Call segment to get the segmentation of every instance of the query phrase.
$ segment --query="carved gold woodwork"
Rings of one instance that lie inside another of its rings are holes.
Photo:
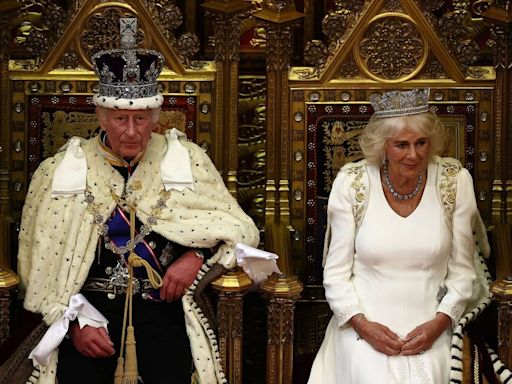
[[[35,138],[26,132],[31,122],[26,116],[33,98],[50,94],[65,98],[92,93],[97,85],[80,44],[79,30],[93,19],[92,15],[113,12],[137,14],[140,20],[139,44],[165,51],[167,67],[160,80],[166,96],[193,97],[198,108],[195,123],[196,142],[208,150],[228,185],[261,228],[265,227],[266,245],[280,254],[283,272],[297,272],[306,285],[301,304],[324,300],[320,274],[315,273],[320,256],[314,242],[322,242],[321,234],[313,239],[310,229],[319,225],[318,217],[310,215],[318,189],[318,180],[330,186],[334,172],[346,162],[358,158],[357,135],[366,122],[350,117],[328,125],[325,120],[311,129],[310,116],[356,115],[369,106],[368,101],[372,92],[385,88],[432,87],[431,102],[447,113],[447,105],[455,108],[454,116],[445,121],[453,135],[449,152],[472,163],[478,206],[487,223],[509,221],[512,215],[511,136],[508,132],[511,113],[506,111],[511,104],[510,57],[510,2],[501,0],[448,2],[441,0],[360,0],[323,2],[304,0],[304,58],[306,67],[290,67],[291,57],[300,60],[301,52],[293,52],[301,32],[293,31],[300,18],[292,1],[207,1],[215,35],[215,62],[197,63],[191,59],[197,50],[197,40],[191,35],[176,36],[178,30],[194,31],[194,10],[202,11],[197,2],[165,0],[115,1],[94,1],[76,0],[65,15],[60,9],[36,9],[38,14],[22,18],[0,17],[0,42],[10,37],[5,33],[13,23],[24,21],[27,28],[16,32],[16,50],[26,56],[12,59],[9,76],[2,76],[0,144],[5,150],[0,152],[0,211],[10,215],[0,229],[5,234],[19,214],[27,182],[28,152]],[[240,33],[256,25],[258,29],[252,44],[258,48],[268,44],[267,59],[268,68],[266,88],[256,101],[260,104],[268,94],[269,106],[254,105],[238,96],[238,68],[240,55],[238,44]],[[269,295],[270,338],[291,340],[288,327],[283,335],[275,324],[293,325],[293,301]],[[478,7],[485,21],[498,25],[493,27],[494,38],[488,41],[496,53],[495,67],[479,65],[476,36],[485,26],[481,18],[470,18],[469,6]],[[242,298],[235,293],[226,293],[219,301],[219,314],[228,311],[235,333],[223,328],[225,354],[241,347],[227,339],[238,334]],[[277,380],[277,375],[290,375],[290,350],[281,353],[276,344],[269,344],[268,377]],[[316,180],[309,179],[311,167],[317,166],[311,155],[316,149],[332,166]],[[239,357],[235,352],[223,358],[227,373],[236,380],[242,380]],[[182,112],[170,110],[163,113],[162,127],[186,124]],[[86,115],[66,113],[62,123],[72,130],[75,123],[87,121]],[[258,122],[238,124],[237,118],[247,108],[253,108]],[[329,132],[330,143],[308,140],[316,127]],[[259,9],[256,18],[245,18],[237,8],[248,3]],[[398,46],[376,36],[381,31],[394,33],[402,43]],[[475,108],[476,122],[467,122],[467,115],[460,113],[461,105]],[[107,47],[114,42],[115,34],[91,43]],[[318,26],[318,8],[333,5]],[[316,350],[321,337],[316,337],[316,342],[304,348],[310,352]],[[56,118],[51,114],[41,116],[44,126]],[[250,152],[252,164],[246,169],[243,156]],[[48,137],[43,137],[43,143],[56,148]],[[72,91],[61,91],[67,81]],[[313,34],[321,29],[324,40]],[[191,93],[184,92],[191,85],[196,89]],[[0,43],[0,57],[6,45]],[[47,22],[58,20],[54,27]]]
[[[216,126],[222,128],[214,144],[217,151],[217,163],[222,164],[220,168],[225,182],[231,194],[236,197],[237,193],[238,150],[234,150],[238,145],[238,74],[239,52],[240,30],[242,18],[246,16],[250,5],[241,0],[223,1],[214,0],[202,4],[207,14],[212,18],[215,35],[215,60],[217,68],[216,76],[215,103]],[[221,151],[222,147],[231,149]]]
[[[290,125],[288,73],[292,50],[293,29],[303,15],[296,11],[293,1],[263,1],[262,10],[254,15],[264,27],[267,33],[266,56],[267,78],[267,141],[266,145],[267,159],[266,209],[265,216],[265,247],[280,255],[278,263],[283,275],[279,276],[273,275],[262,284],[261,291],[269,299],[267,318],[267,383],[286,384],[292,382],[294,317],[294,304],[302,289],[302,285],[292,271],[290,242],[291,236],[289,200],[290,196],[289,185],[290,153],[289,149],[290,133]]]
[[[289,115],[288,102],[289,98],[287,69],[289,68],[292,48],[292,29],[297,25],[297,21],[303,15],[296,11],[293,2],[264,2],[262,10],[254,15],[263,25],[267,33],[267,59],[267,154],[266,221],[266,226],[278,221],[284,225],[289,225],[289,152],[288,148],[289,138]],[[280,267],[283,272],[290,272],[289,262],[284,262],[280,259]]]
[[[495,42],[494,53],[494,63],[496,70],[496,100],[495,157],[494,168],[495,178],[493,182],[493,201],[492,216],[495,223],[505,222],[512,223],[512,209],[509,204],[512,200],[510,186],[512,182],[512,162],[510,149],[512,144],[512,136],[510,132],[510,126],[512,119],[512,13],[510,1],[492,3],[488,2],[480,3],[482,16],[487,20],[494,23],[492,30]]]
[[[260,290],[268,300],[267,313],[267,367],[266,384],[289,384],[293,383],[292,377],[293,359],[294,312],[294,305],[302,289],[302,284],[294,277],[280,277],[275,274],[270,277],[261,285]]]
[[[363,32],[361,39],[354,47],[354,57],[359,66],[367,76],[378,81],[390,81],[402,82],[412,78],[420,72],[426,62],[429,50],[427,41],[420,33],[412,19],[404,14],[396,13],[384,13],[375,17]]]
[[[265,228],[265,201],[266,167],[266,131],[265,127],[266,111],[266,79],[264,75],[259,76],[239,76],[239,85],[238,112],[239,115],[238,164],[237,178],[238,184],[238,201],[241,206],[253,219],[259,228]]]
[[[9,290],[0,288],[0,345],[8,339],[10,334],[10,307],[12,298],[11,297],[11,291]]]
[[[512,280],[505,278],[505,279],[495,283],[491,288],[493,299],[498,302],[498,353],[500,358],[508,367],[512,366],[512,354],[510,349],[511,345],[512,333]]]
[[[226,376],[229,383],[238,384],[242,384],[242,357],[243,301],[243,297],[252,283],[249,277],[242,271],[236,271],[232,272],[228,272],[212,282],[212,286],[218,293],[218,302],[217,306],[218,318],[218,337],[221,359]]]
[[[47,62],[46,69],[55,67],[60,62],[62,68],[68,68],[78,64],[90,70],[89,56],[95,51],[118,46],[117,21],[120,16],[137,15],[140,27],[138,43],[145,46],[152,45],[151,41],[156,40],[155,45],[166,45],[167,49],[162,51],[168,63],[182,75],[186,69],[201,69],[208,63],[191,60],[199,48],[199,40],[194,33],[186,32],[179,36],[174,33],[181,24],[183,17],[179,8],[171,1],[135,1],[129,2],[121,1],[93,1],[69,3],[66,10],[59,5],[48,2],[39,2],[29,0],[16,12],[21,16],[10,19],[10,26],[18,31],[15,40],[16,46],[31,54],[31,60],[18,60],[19,69],[37,69],[42,63]],[[57,57],[53,54],[53,47],[63,42],[70,50]],[[70,34],[70,29],[77,29],[85,33]],[[158,28],[149,28],[153,23],[157,24]],[[80,58],[81,62],[77,63],[76,58]],[[148,34],[143,34],[147,28]]]
[[[149,1],[148,4],[149,9],[152,15],[154,15],[157,23],[164,34],[167,38],[175,40],[176,39],[174,31],[182,25],[183,21],[183,15],[179,7],[174,4],[174,1],[167,0],[161,1]]]
[[[16,274],[0,265],[0,345],[9,337],[10,333],[10,307],[13,296],[18,284],[19,284],[19,279]]]
[[[327,45],[314,41],[315,46],[328,47],[329,54],[327,58],[322,55],[313,61],[314,68],[296,68],[294,71],[300,79],[318,79],[325,82],[334,77],[341,67],[350,67],[351,49],[356,58],[364,54],[370,58],[358,60],[358,68],[366,73],[365,77],[369,77],[382,82],[404,81],[414,77],[417,73],[412,74],[411,64],[419,71],[423,65],[430,61],[429,57],[438,59],[448,71],[448,77],[461,81],[466,77],[471,78],[489,79],[489,69],[473,66],[479,57],[480,51],[475,41],[476,37],[482,26],[478,20],[471,18],[467,2],[458,2],[453,4],[453,8],[439,17],[436,12],[445,2],[388,1],[379,0],[375,1],[358,1],[355,8],[351,2],[337,1],[335,10],[329,11],[323,21],[323,31],[327,38]],[[380,68],[368,68],[368,64],[376,65],[371,62],[372,54],[378,56],[374,51],[379,49],[388,55],[380,56],[387,64]],[[372,39],[370,34],[387,27],[386,39]],[[401,69],[410,76],[390,75]],[[386,60],[391,55],[398,55],[399,51],[406,55],[396,56],[394,61]],[[403,43],[393,47],[385,47],[396,40]],[[362,44],[371,51],[360,52]],[[313,56],[305,49],[305,55]],[[387,72],[388,76],[382,76],[383,71]],[[361,37],[366,33],[366,40]],[[443,28],[437,27],[441,23]],[[390,35],[396,39],[389,39]],[[344,63],[349,59],[349,64]]]

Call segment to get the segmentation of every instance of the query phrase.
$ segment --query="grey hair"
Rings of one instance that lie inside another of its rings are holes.
[[[104,121],[106,118],[109,111],[114,111],[114,109],[106,108],[101,106],[97,106],[96,108],[96,112],[97,116],[100,121]],[[152,122],[156,124],[159,120],[161,109],[160,107],[156,108],[150,109],[151,113]]]
[[[448,136],[445,127],[438,117],[433,112],[425,112],[418,114],[406,116],[386,118],[378,118],[372,117],[364,129],[359,139],[359,143],[362,151],[368,163],[379,166],[382,162],[384,154],[386,141],[394,137],[407,128],[412,131],[426,136],[430,142],[430,146],[429,161],[434,155],[439,155],[445,150],[448,140]]]

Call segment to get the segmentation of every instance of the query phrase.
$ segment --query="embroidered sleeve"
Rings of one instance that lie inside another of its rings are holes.
[[[473,223],[477,216],[477,210],[473,187],[472,179],[469,173],[466,169],[461,169],[457,178],[457,191],[455,209],[453,213],[452,226],[452,250],[448,261],[447,274],[445,279],[446,293],[439,304],[438,311],[445,313],[450,316],[454,325],[458,322],[463,312],[468,301],[472,297],[473,283],[475,276],[473,257],[475,245],[473,235]]]
[[[337,320],[338,326],[342,326],[356,314],[363,312],[353,286],[352,279],[352,269],[354,257],[354,242],[356,226],[353,213],[349,190],[350,186],[349,178],[345,172],[340,172],[334,182],[328,202],[328,223],[330,227],[331,237],[324,268],[324,283],[326,298]]]

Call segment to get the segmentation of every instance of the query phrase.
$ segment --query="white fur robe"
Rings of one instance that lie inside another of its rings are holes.
[[[25,296],[24,306],[27,310],[42,314],[45,322],[49,325],[61,317],[68,305],[70,297],[79,292],[86,279],[94,258],[99,236],[97,226],[83,194],[66,197],[51,198],[52,179],[56,167],[62,160],[64,153],[58,154],[42,162],[32,179],[22,215],[18,267]],[[259,233],[253,222],[242,210],[226,188],[220,176],[209,158],[200,147],[190,142],[180,141],[189,151],[195,190],[173,191],[165,207],[157,218],[157,224],[152,227],[154,231],[169,240],[192,248],[209,248],[221,243],[216,254],[203,266],[190,290],[182,299],[195,367],[201,384],[225,383],[214,333],[210,328],[207,320],[193,300],[193,292],[198,282],[213,264],[218,263],[229,269],[235,266],[234,247],[239,242],[256,247],[259,241]],[[160,173],[160,161],[167,148],[166,140],[162,135],[152,134],[148,147],[136,170],[127,182],[129,187],[126,200],[136,206],[139,220],[145,223],[163,188]],[[87,184],[94,197],[103,221],[109,218],[116,205],[111,195],[111,187],[119,197],[125,188],[125,182],[122,176],[108,164],[99,150],[97,137],[81,143],[87,159]],[[50,365],[42,368],[38,381],[42,384],[54,384],[58,352],[52,354]]]

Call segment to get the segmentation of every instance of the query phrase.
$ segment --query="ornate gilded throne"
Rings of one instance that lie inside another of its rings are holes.
[[[210,154],[231,192],[262,230],[261,247],[279,253],[282,274],[272,276],[254,293],[247,294],[252,283],[240,270],[231,271],[210,285],[219,293],[217,308],[222,358],[230,383],[304,383],[330,315],[323,293],[321,260],[327,198],[333,178],[341,165],[362,157],[356,139],[373,111],[368,101],[372,93],[381,89],[431,87],[431,103],[450,131],[451,141],[447,153],[460,159],[473,175],[479,208],[496,246],[491,266],[496,282],[493,290],[497,307],[489,309],[485,324],[474,324],[473,335],[492,328],[499,333],[487,337],[506,366],[512,367],[510,348],[511,295],[510,226],[512,219],[512,135],[512,3],[507,0],[428,1],[424,0],[296,0],[223,0],[201,1],[169,0],[99,1],[8,0],[0,4],[0,109],[0,340],[11,351],[28,336],[18,331],[8,316],[20,317],[15,298],[17,227],[29,179],[40,161],[56,151],[70,135],[94,136],[96,128],[90,97],[98,84],[88,58],[93,51],[117,45],[117,18],[133,14],[139,18],[139,45],[158,49],[165,54],[166,67],[159,80],[165,99],[160,129],[176,125]],[[464,382],[499,382],[495,370],[506,372],[483,344],[468,342]],[[251,335],[268,335],[262,344]],[[0,363],[10,357],[0,354]]]

